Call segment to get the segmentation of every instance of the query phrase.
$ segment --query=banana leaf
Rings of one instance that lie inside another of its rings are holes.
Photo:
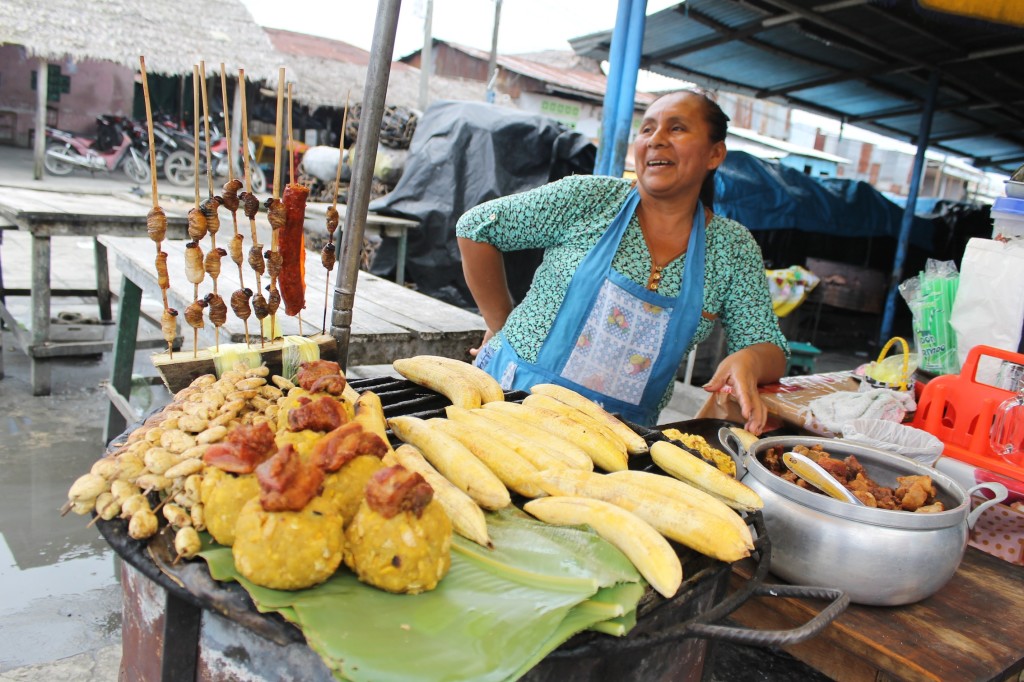
[[[260,612],[276,611],[301,629],[310,647],[316,651],[338,679],[352,681],[477,680],[481,682],[517,679],[573,634],[611,620],[608,631],[625,634],[631,626],[629,617],[647,586],[624,554],[586,527],[555,527],[537,521],[516,510],[488,514],[489,531],[496,548],[489,550],[455,535],[450,571],[435,590],[417,595],[392,595],[361,583],[346,569],[339,570],[329,581],[310,589],[292,592],[266,589],[249,582],[235,571],[231,549],[210,543],[202,553],[215,580],[236,580],[246,588]]]

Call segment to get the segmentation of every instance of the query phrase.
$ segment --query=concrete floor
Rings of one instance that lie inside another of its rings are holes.
[[[111,355],[54,360],[52,396],[32,397],[27,356],[14,349],[9,331],[1,334],[5,376],[0,382],[0,414],[4,415],[0,432],[0,617],[0,682],[31,680],[91,680],[102,682],[117,680],[120,657],[121,598],[118,559],[95,529],[89,528],[85,517],[59,515],[69,485],[103,453],[102,427],[108,406],[101,384],[109,377]],[[24,150],[0,147],[0,184],[60,190],[109,192],[131,190],[131,183],[119,177],[77,176],[31,181],[31,156]],[[787,657],[772,655],[770,669],[778,671],[767,678],[757,671],[766,665],[764,655],[740,646],[721,658],[711,678],[722,682],[761,679],[813,679],[805,669],[788,665]],[[53,238],[54,262],[65,264],[54,270],[65,287],[85,287],[94,283],[90,240]],[[28,236],[8,230],[1,249],[4,281],[8,287],[28,287]],[[662,416],[661,424],[690,418],[707,396],[700,388],[679,384],[674,402]],[[132,393],[132,404],[142,411],[158,407],[170,398],[165,389],[140,383]],[[54,298],[52,313],[76,313],[86,318],[97,316],[94,299]],[[849,369],[866,360],[847,353],[825,353],[818,360],[818,370]],[[134,373],[141,377],[155,375],[146,349],[136,354]],[[7,299],[17,320],[30,319],[29,299]],[[353,376],[375,376],[387,372],[387,367],[353,368]],[[112,291],[118,291],[119,273],[111,271]]]

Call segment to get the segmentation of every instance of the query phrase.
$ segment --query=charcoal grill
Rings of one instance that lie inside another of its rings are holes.
[[[569,639],[523,677],[530,682],[568,682],[606,679],[647,681],[652,680],[698,680],[702,676],[710,639],[757,646],[780,647],[811,639],[847,608],[849,599],[842,591],[824,588],[763,583],[770,566],[771,543],[759,511],[745,516],[755,538],[751,577],[730,594],[726,594],[733,567],[673,542],[682,562],[685,579],[676,595],[668,600],[649,588],[637,607],[637,624],[627,636],[619,638],[585,631]],[[277,615],[258,613],[247,592],[238,584],[213,581],[204,562],[183,562],[174,566],[171,533],[160,532],[157,541],[146,543],[129,538],[125,521],[117,519],[96,524],[104,537],[122,559],[165,590],[168,596],[162,659],[165,679],[194,679],[196,667],[195,640],[201,609],[214,611],[276,644],[289,645],[305,641],[300,630]],[[757,630],[718,624],[753,596],[824,599],[832,602],[809,622],[792,630]],[[356,392],[373,391],[381,400],[385,417],[412,416],[423,418],[442,417],[449,402],[444,396],[404,379],[385,376],[350,380]],[[649,456],[630,457],[630,468],[660,472]],[[629,423],[649,443],[666,439],[660,431]],[[505,400],[520,402],[528,393],[509,390]],[[142,422],[135,424],[113,442],[120,442]],[[173,677],[167,678],[167,665],[171,665]]]

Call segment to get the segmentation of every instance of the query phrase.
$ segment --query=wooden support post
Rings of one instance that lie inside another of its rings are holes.
[[[132,372],[136,347],[136,339],[140,314],[142,290],[133,282],[124,276],[122,283],[118,314],[117,331],[113,354],[111,376],[109,386],[126,400],[130,394]],[[112,402],[108,407],[108,413],[103,442],[108,443],[126,429],[127,421]]]
[[[112,321],[112,311],[108,261],[106,248],[97,238],[93,236],[95,258],[97,293],[100,320],[107,323]]]

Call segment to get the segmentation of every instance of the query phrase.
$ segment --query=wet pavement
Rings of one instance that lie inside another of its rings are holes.
[[[10,332],[2,332],[5,377],[0,381],[0,568],[0,682],[80,680],[111,682],[118,679],[121,633],[121,594],[118,558],[85,517],[59,514],[69,486],[104,450],[102,431],[108,405],[102,385],[109,378],[111,354],[54,360],[52,395],[32,397],[27,357],[14,348]],[[721,682],[824,679],[784,654],[727,645],[720,648],[710,679]],[[0,145],[0,184],[63,191],[121,192],[134,190],[128,179],[73,174],[65,178],[31,179],[31,153]],[[90,239],[54,238],[52,245],[63,286],[85,288],[95,283]],[[5,286],[28,287],[28,236],[7,230],[1,252]],[[701,389],[680,386],[677,397],[661,421],[666,423],[691,417],[705,399]],[[53,298],[53,314],[73,315],[87,322],[98,315],[94,298]],[[158,408],[171,397],[162,386],[150,386],[140,381],[133,391],[131,403],[141,411]],[[818,359],[818,371],[850,368],[855,360],[848,355],[825,354]],[[140,378],[155,375],[147,349],[137,352],[133,373]],[[28,298],[11,298],[6,301],[18,321],[31,318]],[[388,367],[353,368],[353,376],[376,376],[389,371]],[[111,289],[119,291],[119,274],[111,268]]]

